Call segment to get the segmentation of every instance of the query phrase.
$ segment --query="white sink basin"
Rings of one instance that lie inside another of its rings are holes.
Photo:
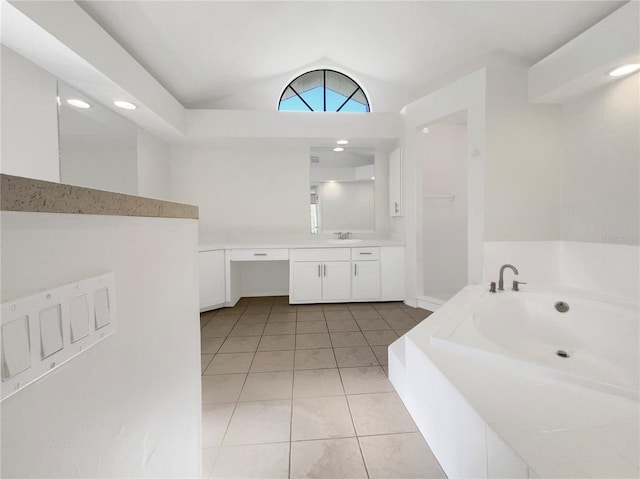
[[[333,239],[329,240],[329,243],[336,244],[351,244],[358,243],[362,241],[362,239]]]

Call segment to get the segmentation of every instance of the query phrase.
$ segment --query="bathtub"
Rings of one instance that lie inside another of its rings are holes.
[[[491,357],[497,360],[508,359],[521,367],[543,374],[551,375],[606,392],[637,400],[639,396],[639,340],[640,334],[637,304],[608,302],[592,298],[540,291],[503,292],[491,293],[486,291],[456,317],[444,324],[431,338],[432,343],[447,347],[462,348],[469,352]]]

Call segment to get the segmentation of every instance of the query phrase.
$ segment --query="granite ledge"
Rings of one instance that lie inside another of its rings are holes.
[[[8,175],[0,173],[0,211],[98,215],[198,219],[199,211],[197,206],[189,205],[106,191]]]

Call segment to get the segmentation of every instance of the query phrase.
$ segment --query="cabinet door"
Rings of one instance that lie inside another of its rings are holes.
[[[199,273],[199,293],[200,311],[206,311],[223,305],[225,301],[225,258],[223,249],[214,251],[205,251],[198,253]]]
[[[345,261],[343,262],[325,262],[322,266],[323,271],[322,278],[322,296],[323,300],[335,301],[344,300],[349,300],[351,297],[351,291],[350,262]]]
[[[294,262],[293,267],[292,289],[293,301],[320,301],[322,298],[322,266],[320,262]]]
[[[384,301],[403,301],[405,298],[405,248],[402,246],[391,246],[380,248],[381,278],[381,299]]]
[[[353,299],[370,299],[372,300],[379,299],[381,295],[381,273],[379,261],[357,261],[353,263],[353,284],[352,293]]]
[[[391,152],[389,159],[389,200],[390,216],[403,216],[402,201],[402,148],[397,148]]]

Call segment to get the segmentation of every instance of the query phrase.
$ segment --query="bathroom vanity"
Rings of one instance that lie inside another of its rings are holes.
[[[201,246],[199,254],[200,300],[200,310],[205,311],[235,304],[243,294],[242,275],[238,270],[245,262],[271,262],[282,269],[288,267],[288,295],[291,304],[371,301],[395,301],[404,300],[405,288],[404,246],[395,241],[385,240],[359,242],[347,247],[339,243],[330,243],[315,240],[309,243],[300,242],[256,247],[237,245]],[[260,291],[253,294],[260,295]],[[270,295],[270,291],[263,294]]]

